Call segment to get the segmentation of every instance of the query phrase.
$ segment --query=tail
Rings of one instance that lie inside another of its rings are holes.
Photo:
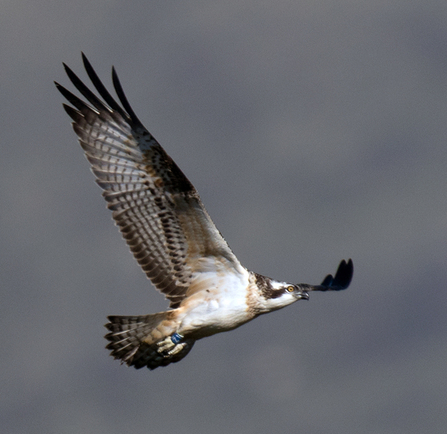
[[[183,350],[176,354],[172,355],[164,355],[158,352],[157,342],[158,343],[176,331],[172,327],[172,311],[140,316],[108,316],[109,322],[105,326],[110,332],[104,337],[111,342],[105,347],[111,351],[111,355],[116,359],[120,359],[121,362],[139,369],[145,366],[152,370],[160,366],[167,366],[168,364],[177,362],[184,358],[189,352],[194,344],[195,340],[187,339],[183,342],[187,344]]]

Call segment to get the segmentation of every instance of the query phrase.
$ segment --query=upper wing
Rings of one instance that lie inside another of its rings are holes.
[[[242,267],[213,223],[203,205],[196,190],[179,168],[137,118],[126,98],[114,69],[112,73],[113,84],[122,106],[117,103],[103,85],[83,53],[83,62],[89,77],[104,102],[86,87],[73,71],[64,64],[67,74],[74,85],[92,106],[87,104],[56,82],[57,88],[75,108],[64,104],[64,108],[73,121],[73,126],[93,172],[111,211],[114,219],[139,264],[157,289],[165,294],[173,308],[177,307],[185,297],[192,281],[197,282],[198,273],[212,269],[242,271]]]

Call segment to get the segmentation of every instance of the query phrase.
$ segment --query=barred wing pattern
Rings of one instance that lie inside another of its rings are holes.
[[[122,234],[138,262],[155,287],[169,299],[171,308],[177,308],[183,299],[193,291],[191,284],[204,271],[216,271],[221,268],[239,270],[243,268],[213,223],[203,205],[196,190],[179,168],[137,118],[129,104],[114,69],[112,75],[114,87],[122,106],[120,106],[105,88],[84,54],[83,61],[89,77],[103,101],[87,88],[68,66],[64,65],[66,71],[73,84],[91,105],[86,103],[59,84],[55,83],[60,92],[75,108],[64,104],[64,108],[73,121],[73,128],[77,135],[99,186],[104,190],[103,195]]]

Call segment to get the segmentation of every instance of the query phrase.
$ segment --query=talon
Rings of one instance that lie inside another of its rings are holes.
[[[176,354],[182,350],[186,345],[185,343],[180,343],[183,338],[183,336],[175,332],[173,335],[167,337],[163,340],[157,343],[158,349],[157,348],[158,353],[166,357],[172,355]]]
[[[168,351],[167,356],[171,356],[176,354],[180,352],[185,348],[187,344],[185,343],[181,343],[176,345],[175,346],[172,350]]]
[[[157,348],[158,353],[162,354],[163,353],[166,351],[167,351],[175,346],[175,344],[173,344],[170,338],[170,336],[162,341],[158,343],[157,342],[158,350]]]

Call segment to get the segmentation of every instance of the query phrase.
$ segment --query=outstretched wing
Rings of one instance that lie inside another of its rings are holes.
[[[73,121],[73,128],[77,135],[99,186],[104,190],[103,195],[122,234],[138,262],[156,288],[170,300],[170,307],[176,308],[185,297],[192,281],[203,271],[232,270],[236,272],[242,271],[242,267],[213,223],[205,209],[194,187],[174,162],[141,123],[130,106],[115,72],[112,68],[113,85],[122,106],[118,104],[103,85],[83,53],[83,62],[88,75],[103,101],[87,88],[71,69],[64,64],[67,74],[74,85],[90,104],[89,105],[57,83],[57,88],[73,106],[63,104],[66,111]]]
[[[311,290],[318,291],[328,291],[330,290],[335,291],[344,290],[349,286],[353,276],[353,263],[351,259],[350,258],[347,262],[343,259],[340,263],[335,276],[333,276],[330,274],[326,276],[320,285],[313,286]]]

